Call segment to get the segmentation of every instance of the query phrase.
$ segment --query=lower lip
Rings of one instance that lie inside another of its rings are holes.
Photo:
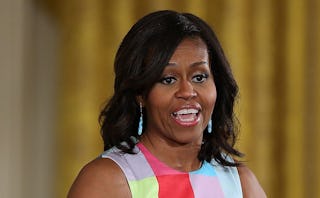
[[[177,117],[172,116],[172,117],[176,123],[182,126],[187,127],[191,127],[197,125],[199,123],[200,119],[199,115],[197,115],[196,119],[195,119],[191,121],[183,121],[179,119],[175,118]]]

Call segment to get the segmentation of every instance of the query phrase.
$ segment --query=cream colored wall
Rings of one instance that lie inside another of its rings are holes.
[[[1,155],[0,172],[0,197],[22,197],[22,185],[21,181],[22,173],[22,121],[21,111],[22,105],[22,85],[23,53],[22,46],[24,30],[22,24],[23,15],[24,11],[21,9],[22,1],[11,2],[8,0],[6,1],[1,1],[0,8],[1,32],[0,36],[1,40],[0,51],[1,56],[0,89],[1,87],[0,118],[1,122],[0,127],[0,151]],[[13,16],[13,12],[18,13]]]
[[[55,169],[53,163],[55,159],[54,150],[54,145],[55,141],[54,134],[55,83],[56,57],[55,48],[57,44],[57,37],[55,27],[50,17],[37,8],[32,1],[20,0],[2,0],[0,6],[0,33],[1,44],[0,47],[1,56],[0,61],[1,68],[0,77],[0,86],[1,90],[0,95],[1,100],[0,105],[0,149],[1,155],[0,162],[0,198],[17,198],[24,197],[28,198],[43,197],[55,197],[53,187],[54,175]]]

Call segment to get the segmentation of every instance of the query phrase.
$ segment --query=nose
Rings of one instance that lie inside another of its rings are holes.
[[[178,90],[177,90],[175,95],[176,95],[177,98],[181,98],[187,100],[191,99],[192,98],[197,96],[197,94],[194,89],[193,85],[188,81],[181,81],[179,84]]]

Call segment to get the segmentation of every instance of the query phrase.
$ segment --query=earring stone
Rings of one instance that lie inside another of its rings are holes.
[[[207,130],[209,134],[212,133],[212,119],[210,119],[208,123]]]
[[[141,102],[139,103],[140,109],[140,115],[138,129],[138,135],[140,136],[142,134],[143,128],[143,116],[142,103]]]

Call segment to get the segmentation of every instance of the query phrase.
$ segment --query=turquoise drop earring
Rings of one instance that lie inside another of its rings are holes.
[[[139,103],[140,109],[140,116],[138,130],[138,135],[140,136],[142,134],[143,128],[143,114],[142,107],[142,103],[141,102]]]
[[[207,130],[209,134],[212,133],[212,119],[210,119],[208,123]]]

